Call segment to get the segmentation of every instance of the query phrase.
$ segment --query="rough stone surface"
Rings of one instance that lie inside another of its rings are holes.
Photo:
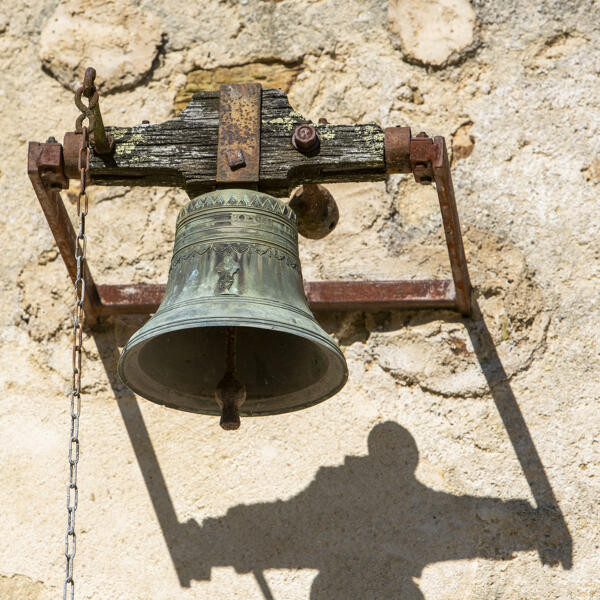
[[[60,3],[42,30],[39,45],[39,55],[43,65],[60,83],[69,88],[80,81],[79,75],[82,69],[93,64],[102,77],[98,87],[105,92],[131,88],[140,83],[150,70],[163,42],[161,24],[159,19],[145,11],[141,11],[133,4],[102,0],[70,0]]]
[[[320,321],[342,345],[351,373],[345,389],[325,403],[291,415],[244,420],[238,433],[222,432],[217,419],[176,412],[135,397],[117,380],[118,353],[142,319],[112,319],[85,335],[76,579],[77,598],[161,599],[353,599],[594,600],[599,598],[600,396],[598,198],[600,175],[600,109],[597,91],[600,68],[600,7],[593,0],[422,3],[379,0],[101,1],[83,3],[32,0],[5,4],[0,21],[0,122],[5,142],[0,149],[0,394],[0,599],[60,598],[63,579],[72,288],[25,172],[26,144],[71,130],[77,113],[68,86],[91,63],[108,93],[101,101],[106,123],[127,126],[170,119],[195,85],[217,85],[221,78],[271,77],[288,87],[291,105],[310,120],[325,117],[332,123],[377,122],[445,136],[453,153],[453,175],[478,309],[471,320],[446,311],[319,314]],[[340,222],[330,237],[299,241],[305,279],[447,277],[449,269],[435,192],[399,175],[378,184],[341,184],[329,187],[340,208]],[[179,189],[91,188],[88,251],[94,276],[101,283],[166,281],[177,213],[187,198]],[[72,215],[78,185],[62,194]],[[87,23],[95,34],[85,37],[79,25]]]
[[[38,581],[34,581],[23,575],[14,575],[10,577],[2,575],[0,577],[0,597],[5,598],[17,598],[20,600],[43,600],[51,597],[44,588],[44,585]]]
[[[435,0],[427,2],[416,0],[389,0],[388,16],[391,29],[399,36],[402,50],[407,60],[421,64],[439,67],[459,59],[468,50],[474,49],[476,41],[474,31],[476,14],[468,0]]]
[[[195,92],[219,90],[221,85],[230,83],[253,82],[258,82],[265,88],[281,89],[287,93],[301,70],[301,65],[288,66],[280,63],[250,63],[244,65],[211,69],[199,69],[189,73],[184,87],[177,94],[174,106],[177,113],[183,110]]]

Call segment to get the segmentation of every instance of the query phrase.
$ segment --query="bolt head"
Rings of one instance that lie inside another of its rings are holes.
[[[307,124],[297,126],[292,137],[292,143],[297,150],[304,153],[312,152],[319,147],[320,142],[318,134],[314,126]]]
[[[416,182],[424,185],[432,183],[432,176],[431,171],[428,165],[419,163],[414,166],[413,172],[414,176]]]
[[[231,170],[235,170],[246,166],[245,159],[242,150],[228,150],[226,153],[226,159],[229,166]]]

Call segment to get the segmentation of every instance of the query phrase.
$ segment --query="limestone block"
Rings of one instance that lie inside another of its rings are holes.
[[[194,93],[202,91],[218,90],[222,84],[252,82],[259,82],[264,89],[273,88],[288,91],[302,69],[300,65],[289,66],[281,63],[264,63],[256,62],[250,64],[227,67],[221,67],[214,69],[199,69],[189,73],[184,88],[179,91],[175,99],[174,108],[177,113],[184,109],[191,99]]]
[[[8,599],[12,598],[22,600],[44,600],[51,597],[40,581],[34,581],[28,577],[23,575],[14,575],[11,577],[0,575],[0,597]]]
[[[98,80],[99,89],[106,92],[132,88],[139,83],[150,70],[162,43],[161,22],[157,17],[127,2],[69,0],[59,4],[54,13],[42,30],[39,45],[39,56],[44,66],[60,83],[69,88],[80,81],[87,66],[94,66],[100,76]]]
[[[440,67],[459,58],[461,54],[473,46],[475,39],[474,31],[476,15],[468,0],[434,0],[427,2],[416,0],[391,0],[388,9],[388,17],[392,31],[399,35],[402,49],[406,59],[419,64]]]

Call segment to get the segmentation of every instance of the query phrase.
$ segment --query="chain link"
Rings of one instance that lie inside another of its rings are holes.
[[[79,86],[75,92],[75,104],[82,114],[77,117],[75,125],[75,130],[78,134],[82,132],[83,121],[88,118],[88,129],[93,132],[95,128],[95,118],[93,110],[98,104],[99,98],[99,94],[94,84],[94,80],[96,73],[93,68],[88,68],[85,73],[83,85]],[[88,105],[86,106],[82,100],[82,95],[88,97]]]
[[[85,290],[84,267],[86,256],[87,238],[85,232],[85,220],[88,210],[88,199],[86,189],[86,183],[89,167],[89,138],[87,126],[82,126],[82,142],[79,153],[78,164],[81,185],[77,200],[77,214],[79,226],[75,246],[76,272],[75,288],[76,302],[73,314],[72,379],[70,398],[70,411],[71,419],[68,457],[69,467],[69,482],[67,488],[67,528],[65,540],[66,574],[64,584],[63,600],[74,600],[74,588],[73,567],[76,550],[75,518],[78,502],[77,470],[80,450],[79,441],[79,420],[81,408],[81,384],[83,341],[83,329]]]

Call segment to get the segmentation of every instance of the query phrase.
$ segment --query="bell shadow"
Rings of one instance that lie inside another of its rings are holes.
[[[357,598],[424,598],[412,578],[419,577],[426,565],[441,561],[481,557],[496,560],[509,560],[517,551],[536,550],[542,563],[572,567],[572,539],[478,306],[473,317],[464,321],[494,400],[536,502],[535,507],[525,500],[502,501],[498,498],[448,494],[426,487],[413,474],[418,463],[418,450],[411,434],[395,422],[376,425],[368,436],[368,456],[347,456],[342,466],[321,468],[306,489],[287,501],[235,506],[218,519],[179,521],[135,396],[120,383],[115,369],[118,356],[114,341],[99,333],[95,338],[181,586],[189,587],[192,580],[210,580],[212,567],[233,566],[238,573],[253,573],[266,600],[275,599],[263,577],[263,570],[275,568],[319,570],[311,589],[311,600]]]

